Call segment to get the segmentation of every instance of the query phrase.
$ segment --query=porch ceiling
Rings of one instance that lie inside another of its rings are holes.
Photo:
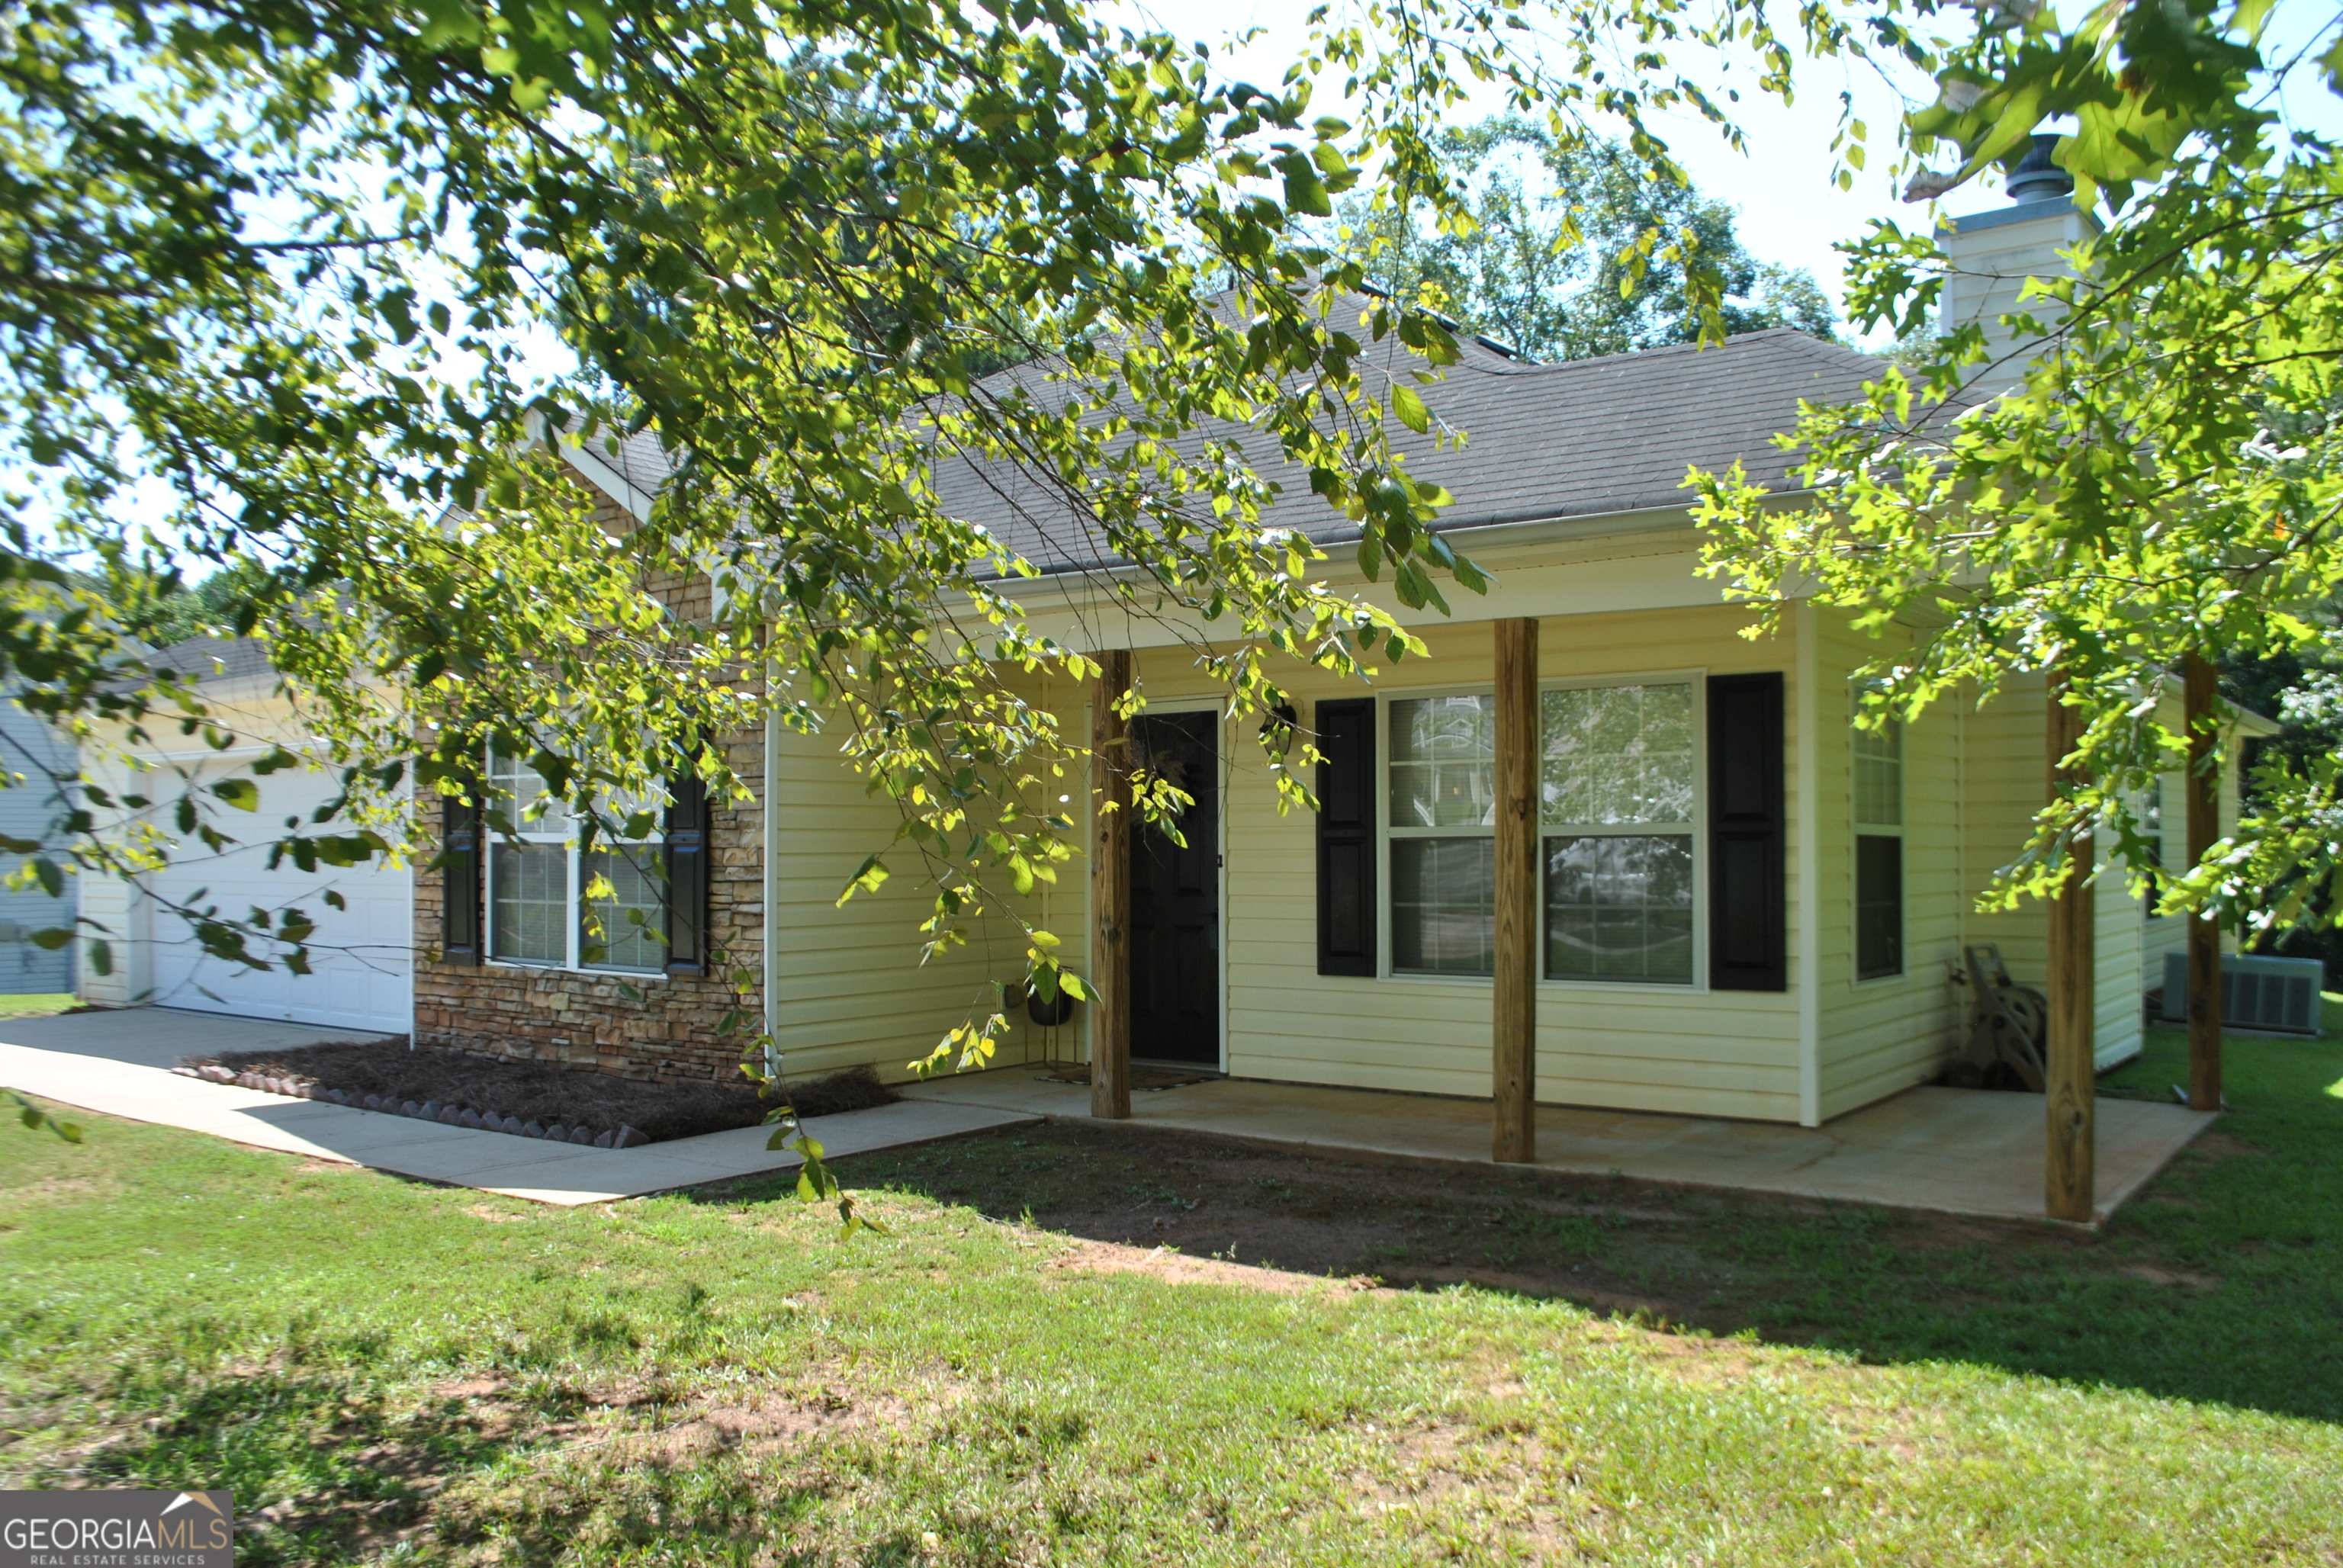
[[[1600,1174],[2005,1219],[2042,1219],[2046,1132],[2044,1101],[2036,1095],[1920,1087],[1814,1129],[1780,1124],[1540,1105],[1535,1165],[1564,1173]],[[1490,1110],[1487,1101],[1247,1081],[1218,1081],[1133,1094],[1131,1122],[1095,1125],[1142,1125],[1353,1156],[1490,1165]],[[2097,1103],[2097,1221],[2103,1221],[2146,1183],[2213,1119],[2177,1106],[2103,1099]],[[899,1088],[907,1096],[1089,1122],[1089,1089],[1049,1081],[1038,1069],[1011,1067]]]

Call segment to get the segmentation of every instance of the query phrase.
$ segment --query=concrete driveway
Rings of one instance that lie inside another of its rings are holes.
[[[20,1047],[92,1057],[134,1066],[167,1070],[188,1060],[236,1051],[294,1048],[317,1043],[388,1040],[396,1037],[370,1032],[155,1007],[98,1010],[70,1015],[0,1020],[0,1042]]]

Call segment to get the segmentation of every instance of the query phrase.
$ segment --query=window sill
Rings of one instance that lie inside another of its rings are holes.
[[[1715,994],[1709,986],[1698,983],[1598,980],[1554,980],[1542,977],[1534,983],[1540,992],[1572,993],[1592,992],[1674,999]],[[1393,971],[1379,977],[1383,981],[1414,985],[1429,985],[1479,990],[1493,986],[1492,976],[1452,975],[1410,971]]]
[[[491,958],[484,960],[481,967],[531,973],[560,973],[591,979],[615,979],[633,981],[655,980],[664,983],[669,978],[664,970],[631,970],[613,969],[590,969],[553,962],[539,963]]]
[[[1636,981],[1619,980],[1557,980],[1542,978],[1537,983],[1542,991],[1577,993],[1591,992],[1676,998],[1712,995],[1712,987],[1693,982]]]

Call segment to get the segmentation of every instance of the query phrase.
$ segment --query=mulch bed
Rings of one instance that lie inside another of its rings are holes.
[[[189,1060],[180,1070],[201,1078],[453,1124],[602,1147],[624,1147],[759,1125],[772,1105],[750,1089],[717,1083],[652,1083],[540,1063],[516,1061],[457,1051],[409,1049],[402,1040],[326,1043],[287,1050],[236,1052]],[[801,1116],[820,1116],[889,1103],[897,1098],[868,1067],[787,1085],[787,1097]]]

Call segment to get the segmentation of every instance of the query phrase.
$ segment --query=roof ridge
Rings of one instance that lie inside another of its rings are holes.
[[[1584,370],[1630,364],[1649,364],[1778,339],[1788,338],[1825,352],[1838,347],[1825,342],[1795,327],[1782,326],[1732,335],[1714,342],[1678,343],[1577,358],[1523,362],[1516,365],[1447,367],[1447,372],[1452,376],[1461,368],[1493,376],[1541,376],[1569,370]],[[1840,350],[1867,359],[1858,350]]]

